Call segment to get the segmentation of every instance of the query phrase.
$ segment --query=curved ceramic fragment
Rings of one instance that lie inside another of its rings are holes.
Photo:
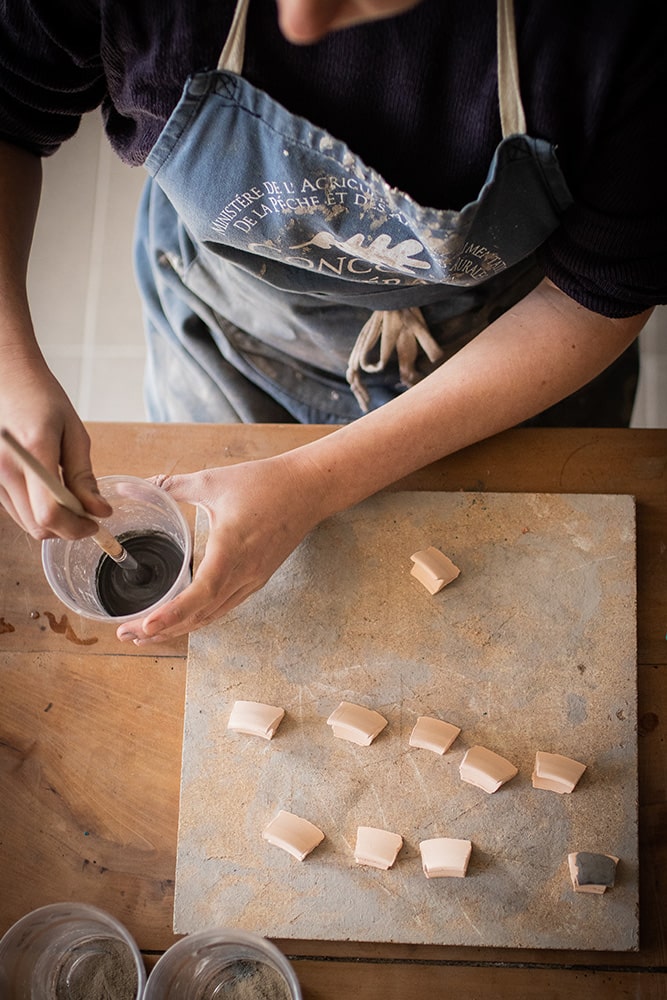
[[[448,877],[465,877],[472,850],[472,843],[468,840],[442,837],[424,840],[419,843],[423,870],[427,878]]]
[[[410,746],[426,749],[442,755],[447,751],[460,733],[461,729],[449,723],[433,717],[418,717],[409,739]]]
[[[461,780],[474,785],[489,793],[494,792],[518,773],[518,769],[506,759],[494,752],[482,746],[473,746],[466,753],[459,767]]]
[[[535,765],[532,777],[533,787],[553,791],[559,793],[571,793],[586,769],[586,765],[563,755],[538,751],[536,754]]]
[[[431,546],[413,554],[411,558],[413,565],[411,573],[433,595],[437,593],[459,576],[460,570],[452,561],[437,548]]]
[[[258,736],[268,740],[272,739],[285,713],[283,708],[257,702],[240,700],[234,703],[228,723],[227,729],[246,734]]]
[[[354,743],[361,746],[368,746],[387,725],[387,720],[380,713],[356,704],[343,701],[331,714],[327,720],[327,724],[331,726],[334,736]]]
[[[612,855],[589,852],[575,852],[568,854],[568,864],[573,887],[576,892],[582,892],[600,894],[604,893],[606,889],[614,886],[616,869],[619,859]]]
[[[262,837],[273,845],[285,850],[301,862],[324,838],[324,833],[312,823],[305,819],[281,809],[263,831]]]
[[[389,869],[394,863],[399,852],[403,845],[403,840],[400,835],[377,828],[358,826],[357,837],[354,855],[357,864],[369,866],[385,870]]]

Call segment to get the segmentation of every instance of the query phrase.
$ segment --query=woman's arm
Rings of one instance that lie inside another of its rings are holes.
[[[275,458],[183,476],[163,477],[161,484],[175,499],[200,505],[208,511],[211,527],[206,552],[192,585],[176,599],[143,620],[120,627],[120,638],[168,637],[188,632],[226,613],[260,588],[312,528],[329,516],[355,504],[422,466],[529,418],[576,390],[606,368],[637,336],[650,313],[620,320],[609,319],[581,307],[546,280],[427,378],[391,402],[327,436]]]
[[[41,161],[36,156],[0,141],[0,425],[5,426],[52,472],[58,475],[61,465],[66,484],[92,514],[102,517],[111,513],[108,505],[98,494],[90,463],[88,436],[66,395],[48,368],[35,338],[26,291],[26,273],[41,189]],[[37,539],[57,534],[73,538],[92,534],[97,528],[89,519],[77,517],[57,504],[33,474],[26,475],[4,444],[0,449],[0,502],[14,520]]]

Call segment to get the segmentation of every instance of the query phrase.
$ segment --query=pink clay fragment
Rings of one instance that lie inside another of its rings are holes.
[[[271,740],[286,712],[282,708],[252,701],[236,701],[233,706],[228,723],[227,729],[249,735],[254,735]]]
[[[288,852],[299,861],[303,861],[308,854],[324,840],[324,833],[308,820],[286,811],[280,810],[263,831],[262,837],[268,842]]]
[[[459,768],[461,780],[474,785],[489,793],[494,792],[518,773],[518,769],[507,760],[498,754],[482,746],[473,746],[466,752]]]
[[[468,840],[442,837],[424,840],[419,843],[423,870],[427,878],[448,877],[465,877],[469,861],[472,851],[472,843]]]
[[[575,892],[598,894],[603,894],[607,888],[613,888],[615,881],[616,867],[620,859],[613,855],[590,852],[573,852],[568,855],[568,866],[573,887]]]
[[[438,549],[432,546],[414,553],[411,557],[413,564],[411,573],[433,596],[459,576],[460,570],[451,560]]]
[[[553,791],[561,794],[566,793],[571,793],[586,769],[586,765],[563,755],[538,751],[536,757],[532,780],[533,787]]]
[[[387,725],[387,720],[377,712],[359,705],[343,701],[331,714],[327,720],[327,724],[331,726],[334,737],[349,741],[361,746],[368,746]]]
[[[403,840],[400,835],[377,828],[358,826],[357,837],[354,855],[357,864],[369,866],[385,870],[389,869],[394,863],[399,852],[403,845]]]
[[[449,723],[433,717],[418,717],[409,739],[410,746],[426,749],[442,755],[447,751],[460,733],[461,729]]]

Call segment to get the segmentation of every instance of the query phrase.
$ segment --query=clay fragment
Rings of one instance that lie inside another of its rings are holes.
[[[553,791],[561,794],[566,793],[571,793],[586,769],[586,765],[563,755],[538,751],[536,757],[532,780],[533,787]]]
[[[424,874],[427,878],[450,877],[465,877],[469,861],[472,851],[472,843],[468,840],[442,837],[424,840],[419,844]]]
[[[442,755],[447,751],[460,733],[461,729],[449,723],[433,717],[418,717],[409,739],[410,746],[426,749]]]
[[[268,842],[288,852],[299,861],[303,861],[308,854],[321,843],[325,836],[323,832],[308,820],[286,811],[280,810],[263,831],[262,837]]]
[[[394,863],[399,852],[403,845],[403,840],[400,835],[380,829],[371,827],[359,826],[357,832],[357,837],[354,855],[357,864],[374,867],[384,870],[389,869]]]
[[[414,553],[411,557],[413,564],[411,574],[433,595],[437,593],[459,576],[460,570],[452,561],[437,548],[432,546]]]
[[[268,740],[272,739],[285,714],[285,709],[257,702],[240,700],[234,703],[227,728],[233,731],[245,734],[258,736]]]
[[[482,746],[473,746],[466,753],[459,767],[461,780],[476,786],[489,793],[494,792],[518,773],[518,769],[510,762],[498,754]]]
[[[616,869],[619,859],[612,855],[589,852],[575,852],[568,854],[568,864],[574,891],[587,893],[602,894],[608,889],[614,886]]]
[[[327,724],[331,726],[334,737],[349,741],[361,746],[368,746],[387,725],[387,720],[380,713],[362,706],[343,701],[331,714],[327,720]]]

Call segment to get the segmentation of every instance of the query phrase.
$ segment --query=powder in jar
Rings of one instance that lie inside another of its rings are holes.
[[[238,960],[216,971],[202,981],[196,995],[197,1000],[291,1000],[291,991],[287,982],[280,972],[264,962],[251,960]]]
[[[70,950],[55,971],[53,979],[53,987],[47,1000],[135,1000],[138,988],[138,978],[133,953],[126,943],[109,938],[90,938]]]

